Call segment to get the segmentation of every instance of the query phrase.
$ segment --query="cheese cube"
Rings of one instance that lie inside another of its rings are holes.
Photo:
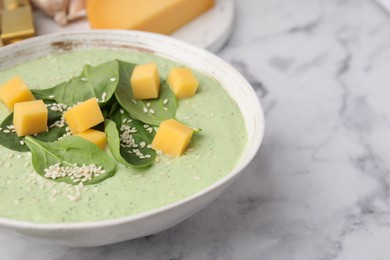
[[[147,99],[158,98],[160,87],[160,80],[158,72],[156,63],[149,63],[147,64],[139,65],[135,67],[132,74],[130,79],[131,83],[132,91],[134,99]]]
[[[104,150],[106,146],[107,142],[106,134],[107,133],[92,129],[89,129],[75,135],[81,137],[93,143],[99,147],[100,149]]]
[[[170,120],[163,121],[160,125],[153,140],[151,145],[153,149],[157,151],[161,151],[166,154],[173,156],[179,156],[183,154],[191,140],[193,132],[193,129],[173,119],[168,119]]]
[[[173,68],[169,73],[167,81],[170,88],[174,93],[177,98],[187,98],[192,96],[195,95],[197,89],[199,84],[198,80],[195,77],[190,69],[186,68],[176,67],[178,68]]]
[[[48,110],[46,106],[42,100],[32,100],[34,101],[29,101],[17,103],[14,106],[13,124],[15,129],[18,136],[22,136],[31,135],[39,133],[46,132],[48,128],[47,129],[48,114]]]
[[[73,134],[76,134],[84,131],[104,121],[104,118],[101,111],[96,98],[92,98],[85,101],[73,107],[64,113],[64,118],[70,129]]]
[[[20,102],[30,101],[35,99],[29,88],[26,85],[20,77],[16,76],[0,86],[0,98],[11,111],[15,110],[14,109],[14,104]]]
[[[209,9],[214,5],[215,0],[127,0],[112,0],[108,1],[98,0],[87,0],[87,7],[88,20],[92,29],[127,29],[154,32],[164,34],[169,34]]]

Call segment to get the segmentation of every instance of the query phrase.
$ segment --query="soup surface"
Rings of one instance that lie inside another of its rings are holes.
[[[193,136],[190,146],[183,156],[175,158],[159,155],[157,160],[152,166],[145,169],[132,169],[119,164],[114,176],[94,185],[80,186],[54,182],[46,179],[35,173],[31,164],[31,154],[12,151],[0,146],[0,217],[31,222],[48,223],[80,222],[104,220],[127,216],[164,206],[182,199],[200,191],[228,174],[237,162],[244,148],[247,138],[243,118],[238,107],[217,81],[203,74],[194,72],[200,83],[197,94],[192,98],[180,100],[177,115],[178,120],[203,129],[200,133]],[[97,65],[106,61],[117,59],[139,64],[156,61],[162,79],[166,78],[170,68],[179,64],[154,55],[139,52],[104,50],[85,50],[57,54],[29,62],[7,70],[0,71],[0,84],[16,75],[21,76],[30,88],[48,88],[80,74],[85,64]],[[0,103],[0,119],[3,120],[9,112],[4,105]]]

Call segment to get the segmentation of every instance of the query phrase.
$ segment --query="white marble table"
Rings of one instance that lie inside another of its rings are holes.
[[[219,199],[197,214],[175,227],[154,236],[97,248],[79,249],[39,245],[23,240],[10,240],[0,234],[0,259],[27,259],[31,260],[62,259],[221,259],[287,259],[291,260],[390,259],[390,19],[390,15],[372,0],[239,0],[236,5],[237,15],[231,39],[219,55],[233,65],[246,76],[256,90],[265,110],[267,126],[264,142],[257,156],[242,176]]]

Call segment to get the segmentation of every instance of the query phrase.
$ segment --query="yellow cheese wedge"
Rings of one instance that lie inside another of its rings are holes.
[[[147,99],[158,98],[160,87],[160,80],[156,63],[150,63],[146,64],[138,65],[134,68],[132,75],[130,79],[133,96],[136,99]]]
[[[39,133],[46,132],[48,128],[47,129],[48,114],[48,110],[46,106],[42,100],[35,100],[31,101],[16,103],[14,106],[13,124],[15,129],[18,136],[22,136],[31,135]]]
[[[193,74],[191,70],[187,68],[177,67],[178,68],[173,68],[169,73],[167,81],[169,86],[174,93],[177,98],[187,98],[192,96],[195,95],[196,91],[198,87],[199,83],[195,76]]]
[[[88,129],[76,135],[83,138],[93,143],[99,147],[100,149],[104,150],[107,144],[107,141],[106,134],[107,133],[92,129]]]
[[[20,102],[30,101],[35,99],[29,88],[27,86],[19,76],[15,76],[2,85],[0,87],[0,98],[8,108],[12,111],[14,110],[14,104]]]
[[[90,27],[94,29],[127,29],[154,32],[164,34],[169,34],[201,14],[213,6],[216,0],[108,0],[87,0],[87,13]]]
[[[73,107],[64,113],[64,118],[70,129],[73,134],[77,134],[86,130],[104,121],[104,118],[101,111],[96,98],[92,98],[79,104]]]
[[[153,140],[151,145],[153,149],[157,151],[161,151],[165,154],[173,156],[179,156],[183,154],[191,140],[193,132],[193,129],[173,119],[168,119],[170,120],[163,121],[160,125]]]

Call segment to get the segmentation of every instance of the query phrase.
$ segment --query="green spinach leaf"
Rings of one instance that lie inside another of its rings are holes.
[[[139,120],[151,125],[158,126],[163,121],[171,118],[175,118],[177,107],[177,101],[175,96],[165,81],[161,83],[159,98],[147,100],[136,100],[134,99],[130,83],[130,78],[136,64],[133,64],[122,61],[118,61],[119,65],[119,76],[120,78],[118,86],[115,92],[115,95],[118,102],[129,114]]]
[[[117,161],[127,166],[134,167],[143,167],[151,164],[155,160],[156,152],[150,148],[150,145],[153,140],[155,133],[154,128],[140,121],[133,118],[121,109],[118,109],[116,113],[112,116],[112,120],[105,120],[105,130],[109,147],[112,154]]]
[[[114,60],[95,66],[85,65],[83,71],[79,76],[57,85],[51,88],[45,89],[38,89],[32,90],[32,92],[36,98],[45,99],[50,99],[54,100],[58,103],[65,104],[69,106],[73,105],[79,102],[82,102],[93,97],[97,98],[101,106],[106,105],[114,94],[116,88],[118,84],[119,76],[119,66],[118,61]]]
[[[54,165],[59,164],[64,167],[74,167],[74,163],[78,166],[95,164],[97,167],[101,167],[105,170],[99,176],[95,176],[90,180],[84,182],[84,184],[96,184],[114,175],[116,167],[114,162],[107,154],[92,143],[78,136],[69,136],[55,142],[42,142],[28,135],[25,140],[32,153],[32,163],[36,172],[45,178],[45,170]],[[63,182],[71,184],[79,184],[67,175],[66,177],[60,177],[52,180],[59,182]]]

